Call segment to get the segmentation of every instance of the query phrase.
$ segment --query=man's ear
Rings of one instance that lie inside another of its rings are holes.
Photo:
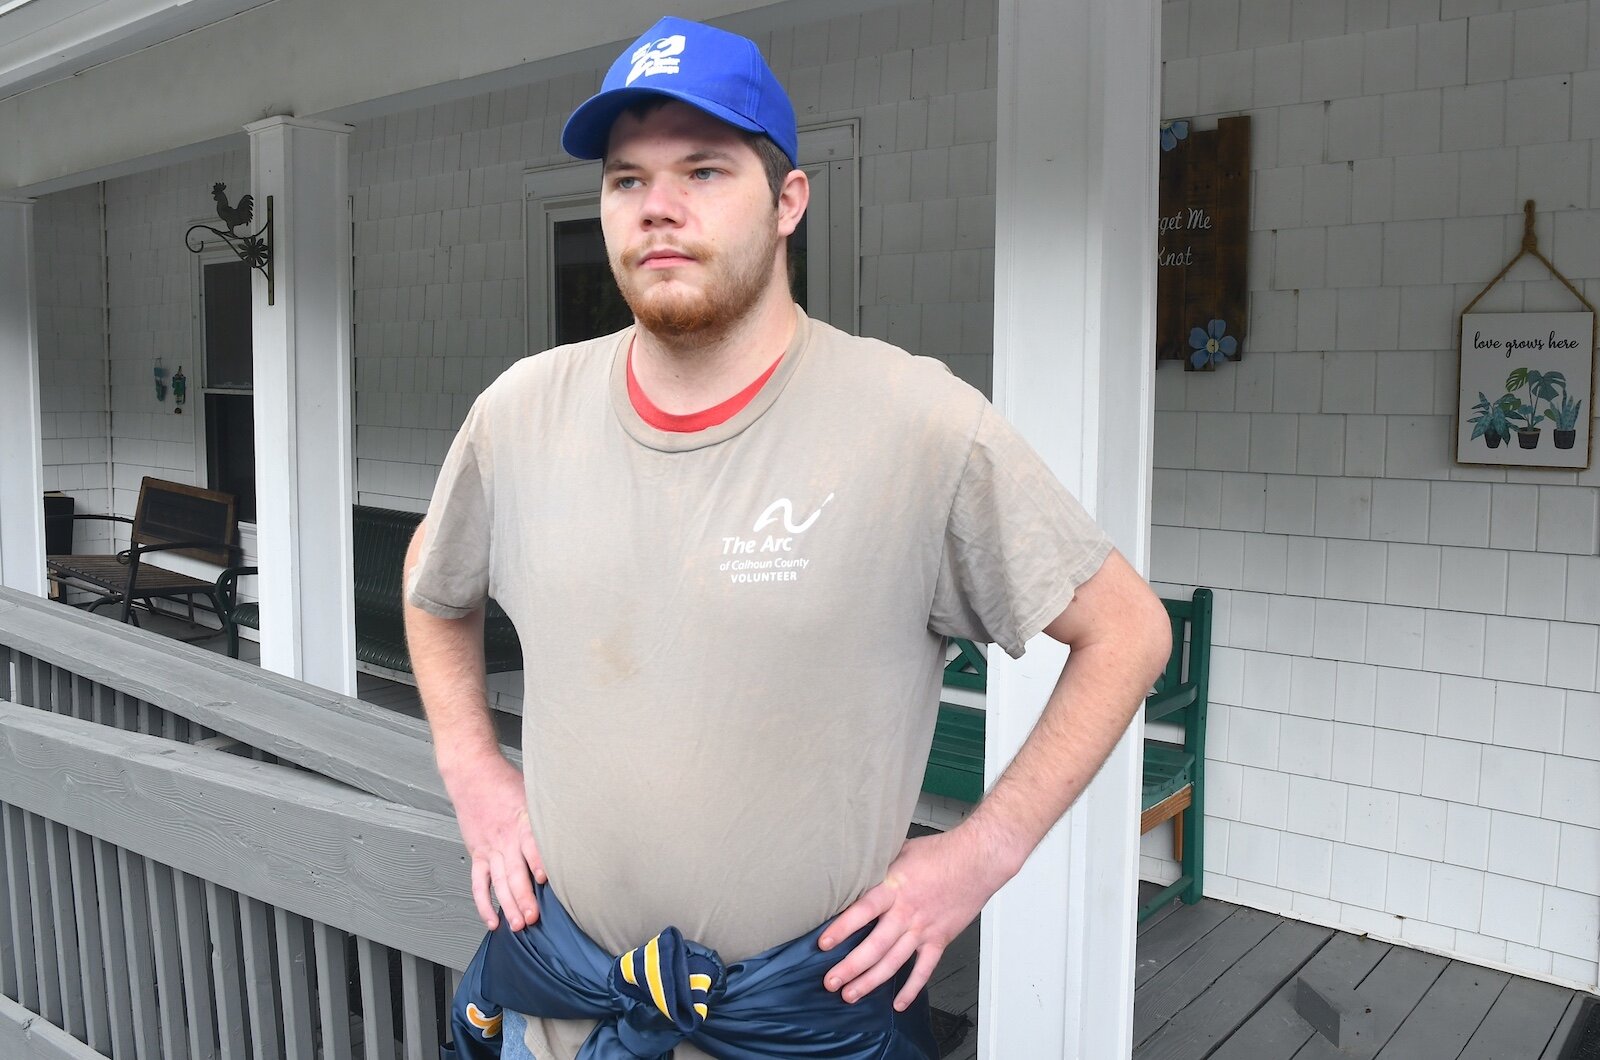
[[[792,235],[803,216],[809,202],[809,178],[801,169],[794,169],[787,174],[778,194],[777,207],[777,230],[779,235],[786,237]]]

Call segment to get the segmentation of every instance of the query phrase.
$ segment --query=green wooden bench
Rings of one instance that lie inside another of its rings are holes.
[[[1203,857],[1206,717],[1208,704],[1213,593],[1207,588],[1196,588],[1190,600],[1163,600],[1171,622],[1173,646],[1167,665],[1144,706],[1146,721],[1182,725],[1182,743],[1145,737],[1141,809],[1141,835],[1168,819],[1173,821],[1174,860],[1180,862],[1180,877],[1139,906],[1139,920],[1147,918],[1176,896],[1188,905],[1198,903],[1203,896]]]
[[[358,505],[353,510],[354,590],[356,653],[358,661],[393,671],[411,673],[412,667],[406,644],[402,602],[403,560],[410,541],[423,516],[417,513]],[[523,669],[521,646],[510,619],[495,601],[490,599],[485,617],[485,661],[488,674]],[[253,602],[232,604],[232,583],[223,589],[230,598],[228,609],[229,654],[238,657],[238,626],[259,629],[259,606]],[[239,573],[255,573],[254,568],[242,568]]]
[[[983,709],[941,702],[932,746],[922,788],[926,792],[969,802],[977,802],[983,792],[985,716]],[[986,688],[986,660],[983,650],[970,641],[956,639],[957,654],[945,665],[943,681],[945,687],[981,692]]]
[[[1167,664],[1145,704],[1146,721],[1182,725],[1182,743],[1147,737],[1145,741],[1141,806],[1141,835],[1169,819],[1174,824],[1174,859],[1180,863],[1180,877],[1138,908],[1141,921],[1177,896],[1190,905],[1201,900],[1203,887],[1204,749],[1211,638],[1212,592],[1200,587],[1189,600],[1163,600],[1172,626],[1173,647]],[[926,792],[969,802],[977,802],[983,792],[985,713],[981,709],[942,702],[922,788]],[[957,652],[944,667],[945,687],[982,691],[986,685],[986,661],[982,650],[969,641],[954,640]]]

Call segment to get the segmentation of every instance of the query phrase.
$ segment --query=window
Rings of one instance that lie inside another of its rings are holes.
[[[525,178],[528,267],[528,341],[531,352],[614,332],[633,320],[613,280],[605,252],[599,217],[600,163],[586,162],[532,171]],[[851,123],[801,131],[800,160],[811,181],[811,201],[805,216],[789,242],[791,285],[796,300],[812,316],[853,331],[856,324],[855,267],[855,129]]]
[[[204,423],[205,476],[207,487],[235,494],[239,521],[252,523],[256,520],[253,406],[253,368],[251,278],[248,265],[230,257],[201,258],[201,333],[203,361],[201,376],[201,413]]]
[[[592,207],[578,206],[552,212],[549,219],[552,261],[554,272],[551,302],[555,345],[571,343],[617,331],[631,322],[631,314],[612,276],[604,244],[600,221]]]

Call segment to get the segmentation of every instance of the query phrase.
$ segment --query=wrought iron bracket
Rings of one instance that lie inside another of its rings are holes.
[[[251,268],[261,273],[267,281],[269,307],[275,304],[273,233],[273,196],[269,195],[265,199],[266,213],[264,224],[256,232],[242,235],[205,224],[197,224],[190,227],[185,235],[185,245],[193,253],[203,253],[206,241],[201,236],[198,245],[192,240],[197,229],[211,233],[221,239]]]

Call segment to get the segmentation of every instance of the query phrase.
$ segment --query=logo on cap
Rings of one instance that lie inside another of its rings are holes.
[[[633,65],[624,85],[632,85],[635,80],[642,76],[648,77],[658,74],[678,74],[680,67],[679,55],[684,51],[686,40],[684,35],[678,34],[657,39],[637,49],[631,56]]]

